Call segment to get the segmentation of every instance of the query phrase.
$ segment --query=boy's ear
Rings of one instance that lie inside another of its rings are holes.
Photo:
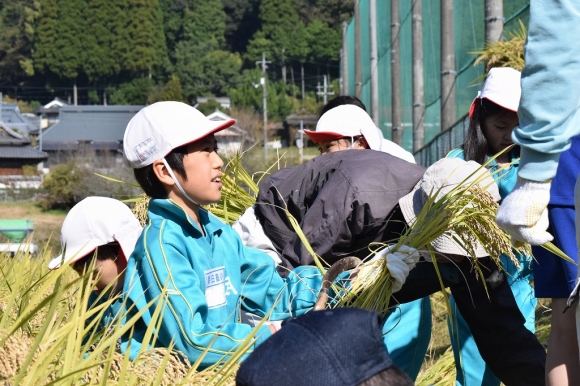
[[[153,169],[153,171],[159,180],[159,181],[165,185],[173,186],[175,184],[165,165],[162,160],[155,160],[152,165]]]

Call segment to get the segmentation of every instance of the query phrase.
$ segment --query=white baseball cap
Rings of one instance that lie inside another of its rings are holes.
[[[478,185],[490,194],[496,202],[501,199],[498,187],[491,173],[475,161],[468,161],[458,158],[443,158],[432,165],[426,170],[422,178],[411,192],[399,200],[399,205],[407,224],[412,225],[423,208],[429,196],[437,191],[436,201],[461,184],[473,183],[478,180]],[[441,253],[460,255],[467,255],[469,252],[456,242],[452,232],[448,232],[434,240],[431,244],[435,250]],[[489,255],[479,242],[474,241],[473,248],[477,257],[484,257]]]
[[[315,131],[307,130],[303,130],[311,140],[316,143],[324,141],[329,141],[347,137],[363,136],[372,150],[380,150],[381,146],[382,134],[365,110],[355,105],[349,104],[345,104],[333,108],[324,113],[318,120]]]
[[[48,269],[56,269],[65,264],[69,264],[79,260],[94,251],[97,247],[111,243],[118,242],[126,259],[130,256],[141,233],[142,227],[127,205],[115,199],[103,197],[87,197],[75,205],[66,216],[61,229],[61,246],[63,253],[49,261]]]
[[[182,102],[172,101],[161,101],[145,107],[138,112],[129,122],[125,131],[123,146],[125,163],[132,168],[140,168],[151,164],[156,160],[163,158],[176,148],[196,141],[210,134],[217,132],[233,125],[236,120],[218,121],[212,121],[195,108]]]
[[[509,67],[495,67],[489,71],[482,89],[472,103],[469,113],[470,118],[472,116],[476,103],[485,98],[494,103],[502,107],[511,111],[517,112],[521,95],[521,72]]]

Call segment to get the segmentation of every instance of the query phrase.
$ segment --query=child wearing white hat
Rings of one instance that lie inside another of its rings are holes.
[[[61,229],[61,242],[62,254],[52,259],[48,265],[48,269],[57,269],[67,264],[80,273],[96,258],[94,265],[95,270],[99,273],[94,289],[99,292],[103,290],[119,276],[118,284],[113,285],[111,289],[113,293],[119,293],[123,283],[122,275],[126,265],[127,259],[133,251],[136,242],[141,233],[141,226],[127,205],[115,199],[104,197],[87,197],[75,205],[66,216]]]
[[[61,229],[61,242],[62,254],[52,259],[48,265],[48,269],[57,269],[68,264],[80,274],[84,274],[93,262],[94,292],[88,304],[93,304],[101,292],[105,291],[112,296],[119,294],[122,290],[125,269],[127,265],[127,259],[133,251],[136,242],[141,233],[142,227],[127,205],[115,199],[103,197],[87,197],[75,205],[66,216]],[[111,317],[115,317],[122,301],[114,302],[104,316],[103,324],[107,324]]]
[[[315,130],[304,130],[304,132],[313,142],[317,144],[321,154],[348,149],[370,149],[387,153],[412,163],[416,163],[412,154],[393,142],[384,138],[381,131],[374,123],[366,111],[362,108],[353,104],[342,104],[330,109],[323,113],[317,123]]]
[[[520,80],[521,76],[520,71],[507,67],[499,67],[490,69],[482,88],[472,103],[469,113],[470,121],[464,144],[460,147],[451,151],[446,157],[459,158],[484,164],[491,157],[513,144],[512,132],[519,122],[517,112],[521,94]],[[482,384],[499,386],[500,381],[487,367],[474,343],[469,328],[456,308],[452,307],[453,320],[456,339],[452,339],[456,363],[460,363],[457,359],[461,356],[463,365],[457,369],[457,385]],[[530,331],[535,332],[535,309],[537,302],[532,284],[532,258],[518,253],[514,251],[520,263],[520,268],[516,267],[509,257],[501,255],[503,266],[508,273],[507,277],[519,307],[526,320],[526,326]],[[519,146],[503,153],[487,164],[497,182],[501,197],[504,197],[515,187],[519,162]]]
[[[286,280],[277,275],[274,261],[263,252],[243,245],[237,233],[202,207],[218,201],[221,195],[223,162],[217,153],[217,143],[214,133],[232,125],[234,121],[218,122],[210,120],[193,107],[180,102],[167,101],[153,104],[140,110],[127,125],[124,138],[124,157],[127,164],[134,169],[135,177],[148,196],[152,197],[148,210],[149,223],[145,227],[128,262],[124,291],[130,312],[143,312],[136,330],[130,341],[126,337],[120,348],[126,351],[130,343],[132,358],[147,347],[141,346],[139,326],[155,325],[157,336],[156,345],[166,347],[171,345],[203,368],[227,359],[253,331],[253,327],[240,322],[240,312],[244,310],[263,317],[271,311],[270,320],[277,321],[291,315],[304,313],[314,305],[321,282],[321,277],[316,268],[310,267],[294,271]],[[279,329],[279,322],[267,322],[257,330],[252,342],[255,347]],[[161,321],[155,321],[153,316],[159,299],[165,301]]]

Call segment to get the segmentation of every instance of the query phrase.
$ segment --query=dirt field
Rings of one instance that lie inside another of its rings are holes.
[[[56,254],[60,252],[60,229],[66,215],[65,211],[55,211],[43,212],[32,202],[0,202],[0,219],[32,219],[34,222],[34,229],[33,240],[37,245],[41,252],[49,241],[48,248],[52,249],[51,255]]]

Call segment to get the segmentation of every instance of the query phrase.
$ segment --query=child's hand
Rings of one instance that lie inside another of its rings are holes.
[[[269,321],[271,322],[267,322],[271,332],[273,334],[280,330],[281,328],[282,321]]]

